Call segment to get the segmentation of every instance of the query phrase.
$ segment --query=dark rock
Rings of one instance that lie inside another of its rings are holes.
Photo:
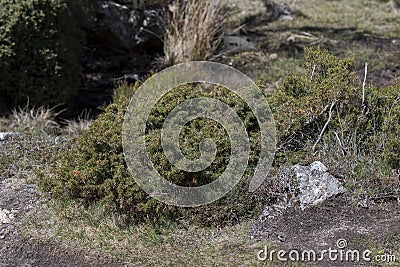
[[[84,110],[91,110],[91,115],[95,117],[102,111],[102,107],[110,103],[113,92],[119,82],[133,83],[147,76],[150,70],[154,68],[153,63],[155,58],[163,51],[162,40],[165,24],[161,15],[165,1],[159,1],[154,5],[152,0],[143,5],[131,0],[117,0],[115,1],[93,1],[89,2],[71,1],[70,8],[80,26],[86,32],[86,45],[84,49],[84,54],[80,60],[82,71],[81,85],[77,96],[66,104],[67,111],[61,115],[66,118],[72,118],[78,116]]]
[[[123,1],[116,2],[110,1],[98,1],[91,5],[87,4],[76,4],[71,6],[71,8],[81,26],[87,33],[88,41],[96,43],[117,53],[132,52],[149,52],[151,53],[162,51],[162,44],[161,37],[164,32],[165,23],[161,15],[161,11],[153,9],[135,9],[132,3],[126,3]]]

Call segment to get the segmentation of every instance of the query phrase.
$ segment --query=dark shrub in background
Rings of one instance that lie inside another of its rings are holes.
[[[65,2],[61,0],[0,0],[0,78],[1,82],[0,91],[0,102],[6,103],[8,108],[25,105],[29,99],[30,106],[49,105],[56,105],[65,102],[77,93],[80,82],[80,68],[78,62],[83,36],[72,18]]]

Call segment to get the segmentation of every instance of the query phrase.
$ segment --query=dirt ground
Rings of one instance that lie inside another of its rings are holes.
[[[78,249],[73,249],[69,246],[56,242],[45,242],[37,240],[23,233],[23,229],[20,224],[29,212],[35,213],[35,205],[39,203],[42,197],[34,185],[21,184],[18,180],[12,179],[8,179],[0,183],[0,208],[10,210],[14,216],[9,224],[0,225],[0,266],[97,266],[120,266],[116,260],[98,253],[85,251]]]
[[[372,251],[371,259],[377,255],[393,255],[398,259],[390,266],[397,266],[400,255],[399,251],[400,229],[400,204],[395,200],[387,200],[380,202],[371,200],[361,204],[355,201],[349,196],[345,194],[317,205],[301,210],[297,208],[288,210],[281,216],[273,220],[258,224],[253,228],[252,239],[255,249],[263,249],[259,241],[271,241],[271,249],[290,251],[295,249],[299,251],[314,250],[318,253],[329,248],[338,249],[338,240],[345,240],[347,245],[344,249],[363,251],[367,249]],[[13,211],[14,219],[11,223],[0,226],[0,266],[127,266],[111,256],[103,255],[98,252],[74,248],[74,244],[65,244],[55,241],[42,241],[36,239],[25,232],[21,223],[27,217],[28,213],[33,213],[43,197],[37,190],[35,186],[23,184],[9,178],[0,184],[0,207]],[[303,262],[307,266],[386,266],[376,262],[367,262],[362,259],[358,262],[342,261],[332,261],[326,256],[323,261]],[[293,262],[289,264],[282,262],[278,265],[297,266],[305,266],[300,263]],[[269,266],[268,261],[259,261]],[[274,256],[274,264],[279,261]]]
[[[341,241],[347,244],[343,249],[344,251],[351,250],[358,250],[360,253],[367,249],[374,250],[375,254],[395,255],[397,267],[400,259],[400,249],[399,245],[400,235],[400,203],[394,200],[391,200],[379,203],[370,201],[361,205],[353,200],[348,195],[345,195],[326,201],[316,206],[310,207],[304,210],[289,210],[280,217],[260,225],[256,231],[255,238],[259,239],[263,239],[267,238],[274,241],[273,249],[278,250],[282,249],[288,251],[295,249],[299,251],[309,250],[322,251],[330,248],[339,250],[337,243]],[[342,261],[330,261],[327,254],[324,261],[318,262],[307,262],[307,265],[328,266],[382,266],[382,263],[376,262],[372,263],[373,256],[371,256],[371,262],[363,261],[361,258],[359,262]]]

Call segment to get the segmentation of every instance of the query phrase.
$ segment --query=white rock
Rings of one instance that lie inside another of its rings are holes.
[[[301,209],[305,209],[306,207],[320,203],[332,197],[345,192],[346,190],[338,180],[328,172],[328,168],[318,161],[316,161],[307,166],[296,165],[289,167],[283,168],[278,176],[282,187],[287,189],[289,192],[277,192],[278,200],[276,204],[266,206],[260,218],[261,219],[270,219],[281,215],[284,210],[294,205],[299,205]]]
[[[0,141],[4,141],[5,140],[11,136],[18,136],[21,134],[17,132],[0,132]]]
[[[326,172],[328,171],[328,168],[319,161],[314,161],[316,162],[311,163],[309,167],[311,171]],[[301,165],[297,165],[295,166],[299,166]]]
[[[0,223],[3,224],[9,224],[11,222],[9,218],[6,213],[2,210],[0,210]]]
[[[314,205],[319,203],[329,198],[337,195],[342,193],[346,191],[342,185],[335,177],[328,173],[328,170],[321,162],[317,161],[307,166],[295,165],[292,169],[294,173],[293,177],[287,181],[291,184],[291,188],[294,188],[293,195],[298,191],[297,196],[300,202],[301,209],[303,209],[309,205]]]
[[[3,212],[7,214],[10,214],[12,212],[6,209],[3,209]]]
[[[0,132],[0,141],[1,141],[5,140],[9,133],[7,132]]]

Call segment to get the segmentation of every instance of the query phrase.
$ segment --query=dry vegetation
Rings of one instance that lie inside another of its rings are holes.
[[[52,132],[57,131],[60,127],[56,120],[57,116],[63,112],[55,112],[56,107],[52,108],[38,107],[40,108],[29,108],[28,104],[22,108],[14,109],[11,116],[9,120],[9,128],[26,133],[26,132],[37,131],[48,133]]]
[[[167,18],[167,26],[166,33],[164,37],[164,56],[161,60],[164,66],[170,66],[179,63],[200,60],[211,60],[215,58],[220,48],[224,31],[224,26],[226,18],[226,8],[223,3],[223,0],[178,0],[173,2],[169,7]]]
[[[65,132],[70,135],[77,136],[81,134],[88,129],[92,122],[92,120],[90,116],[90,112],[89,112],[85,110],[81,114],[77,119],[71,119],[65,120],[64,118],[63,123],[64,125],[62,129]]]

